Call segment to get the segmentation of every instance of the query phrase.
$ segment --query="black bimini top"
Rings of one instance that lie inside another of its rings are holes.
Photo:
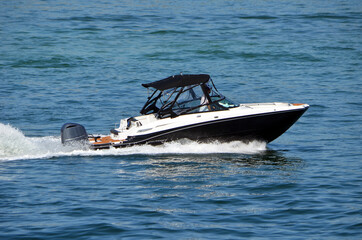
[[[191,85],[206,83],[210,78],[211,77],[207,74],[187,74],[183,75],[176,75],[157,81],[149,83],[143,84],[142,85],[142,86],[147,88],[151,87],[161,91],[177,87],[183,87]]]

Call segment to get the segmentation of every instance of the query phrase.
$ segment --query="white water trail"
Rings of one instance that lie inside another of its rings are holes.
[[[139,154],[146,155],[169,154],[203,154],[224,153],[247,154],[254,154],[262,152],[266,150],[266,142],[253,141],[249,143],[245,143],[237,141],[226,143],[215,142],[207,143],[200,143],[188,140],[184,140],[162,144],[158,146],[142,145],[117,149],[101,150],[91,150],[84,146],[63,146],[60,140],[60,136],[32,137],[26,137],[20,130],[8,125],[0,123],[0,161],[5,161],[27,159],[35,159],[71,156],[110,156],[135,155]]]

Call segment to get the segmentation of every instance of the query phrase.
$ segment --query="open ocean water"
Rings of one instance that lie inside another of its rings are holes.
[[[320,239],[362,239],[362,233],[362,124],[362,2],[358,0],[302,1],[263,0],[237,1],[230,0],[194,1],[110,1],[67,1],[13,0],[0,3],[0,239]],[[65,121],[82,123],[90,133],[107,134],[122,118],[137,115],[146,99],[147,92],[140,84],[157,80],[180,73],[209,73],[219,90],[237,103],[281,101],[309,103],[311,107],[296,124],[277,140],[267,145],[261,142],[246,144],[241,142],[200,144],[187,141],[174,142],[155,147],[141,146],[109,151],[94,151],[63,147],[60,143],[60,128]]]

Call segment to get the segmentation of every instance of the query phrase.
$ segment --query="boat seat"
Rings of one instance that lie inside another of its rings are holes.
[[[118,131],[115,129],[111,129],[110,132],[115,135],[118,135]]]

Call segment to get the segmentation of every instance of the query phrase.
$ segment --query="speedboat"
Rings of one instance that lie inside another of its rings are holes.
[[[222,142],[227,141],[241,140],[246,142],[254,140],[264,141],[268,143],[276,139],[294,124],[310,106],[308,104],[275,102],[269,103],[254,103],[236,104],[227,98],[218,91],[209,75],[205,74],[179,74],[158,81],[142,84],[142,86],[148,89],[148,98],[140,112],[141,115],[120,120],[119,127],[111,130],[109,136],[100,136],[88,135],[85,129],[82,125],[74,123],[65,123],[61,130],[61,139],[63,144],[67,144],[80,141],[86,142],[93,149],[100,149],[117,148],[141,144],[160,144],[181,139],[188,139],[198,142],[205,142],[217,140]]]

